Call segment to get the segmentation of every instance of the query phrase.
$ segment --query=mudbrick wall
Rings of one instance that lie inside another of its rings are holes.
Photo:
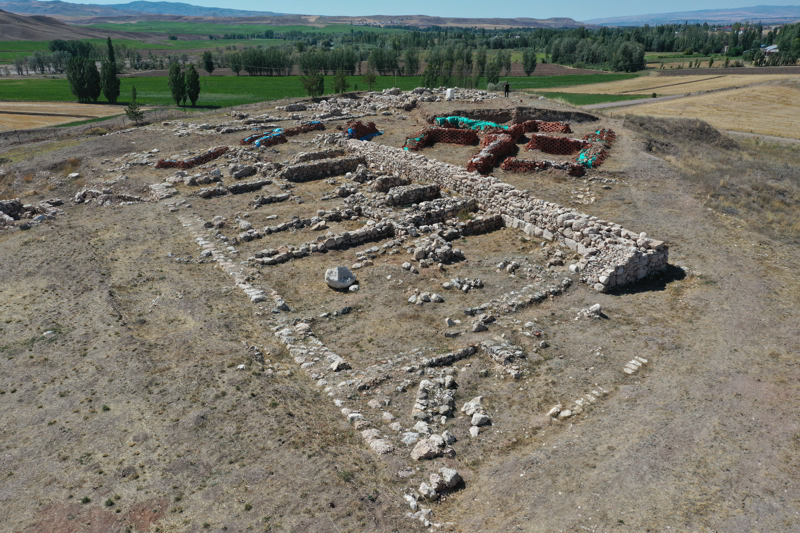
[[[584,281],[600,292],[633,282],[665,269],[668,259],[668,249],[664,242],[651,239],[644,233],[632,232],[616,224],[552,203],[532,197],[528,191],[522,191],[491,176],[483,176],[452,165],[431,160],[420,154],[377,144],[350,140],[343,143],[351,150],[364,158],[370,166],[385,172],[396,172],[413,180],[434,183],[455,193],[475,198],[483,210],[502,216],[506,226],[520,229],[527,234],[561,244],[583,256],[579,265]]]
[[[588,141],[563,137],[544,135],[539,134],[537,135],[532,135],[530,140],[525,147],[529,150],[533,150],[537,149],[546,153],[560,155],[571,155],[590,145]]]

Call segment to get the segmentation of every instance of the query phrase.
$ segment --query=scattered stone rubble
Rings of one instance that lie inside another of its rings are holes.
[[[483,396],[479,396],[467,402],[462,406],[461,410],[466,416],[471,417],[470,435],[473,437],[477,437],[480,433],[482,427],[491,424],[491,418],[486,412],[483,402]]]
[[[128,205],[145,201],[144,199],[139,196],[122,193],[114,193],[112,189],[106,188],[101,190],[85,188],[76,194],[72,201],[76,204],[86,204],[94,202],[97,205],[103,206],[106,205],[113,205],[115,202],[120,205]]]
[[[624,366],[623,370],[626,374],[631,375],[637,372],[640,368],[648,363],[648,360],[638,356],[631,360]]]
[[[46,200],[35,205],[31,204],[23,204],[19,198],[7,200],[0,200],[0,227],[12,227],[17,226],[21,229],[30,229],[30,222],[41,222],[45,220],[51,220],[58,215],[63,215],[63,210],[56,208],[63,205],[63,201],[57,198]]]

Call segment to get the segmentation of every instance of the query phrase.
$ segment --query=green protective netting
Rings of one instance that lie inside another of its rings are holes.
[[[493,122],[470,119],[465,117],[455,116],[448,117],[439,117],[435,119],[436,126],[447,127],[457,127],[461,128],[478,129],[482,130],[488,128],[493,128],[508,129],[508,126],[499,125]]]
[[[408,151],[409,149],[408,145],[410,141],[412,141],[416,144],[417,144],[422,141],[425,137],[424,135],[416,138],[407,138],[404,146],[404,150]]]
[[[580,152],[577,158],[577,163],[591,169],[597,158],[597,155],[589,156],[588,153],[588,149]]]

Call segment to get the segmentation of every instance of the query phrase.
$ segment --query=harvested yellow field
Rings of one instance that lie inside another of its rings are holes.
[[[0,102],[0,131],[37,128],[69,123],[84,120],[122,114],[124,110],[121,106],[52,102]]]
[[[794,84],[763,85],[756,90],[746,88],[694,96],[650,104],[631,106],[629,113],[639,115],[691,118],[704,120],[718,129],[800,139],[800,108],[797,104],[800,99],[800,85]]]
[[[710,75],[665,76],[651,75],[619,81],[559,88],[548,89],[548,91],[590,94],[649,94],[655,92],[659,95],[672,95],[739,87],[752,84],[790,79],[796,79],[797,75],[786,74],[756,75]]]

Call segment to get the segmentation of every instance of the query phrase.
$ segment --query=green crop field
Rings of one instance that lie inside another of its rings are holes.
[[[651,97],[647,95],[618,95],[596,94],[563,93],[557,92],[541,92],[537,91],[536,94],[553,99],[561,99],[573,105],[580,106],[602,103],[623,101],[647,98]]]
[[[316,27],[299,25],[289,26],[280,26],[260,24],[247,24],[229,25],[209,23],[200,23],[157,21],[140,21],[133,23],[118,24],[114,23],[103,23],[84,26],[84,27],[102,30],[109,30],[135,32],[147,32],[184,34],[219,35],[229,33],[262,33],[267,30],[273,30],[277,32],[288,32],[292,31],[305,32],[334,33],[365,32],[390,33],[402,32],[407,30],[338,24]]]
[[[226,107],[263,101],[275,100],[286,97],[301,97],[306,96],[298,76],[279,77],[259,76],[201,76],[201,95],[197,105],[208,108]],[[71,93],[66,79],[51,79],[32,78],[0,80],[0,100],[17,101],[76,101]],[[140,104],[169,106],[174,104],[171,99],[166,77],[138,77],[134,78],[121,78],[121,101],[126,101],[134,84],[136,88]],[[509,78],[513,89],[560,87],[626,79],[636,75],[624,74],[592,74],[527,78]],[[421,76],[378,76],[374,91],[397,86],[405,91],[421,85]],[[595,95],[563,95],[569,93],[556,93],[581,105],[601,101],[612,101],[635,98],[637,96]],[[349,76],[350,90],[368,90],[361,76]],[[332,90],[332,76],[325,76],[326,95]],[[105,98],[101,96],[98,103],[106,103]]]
[[[202,76],[201,81],[201,93],[197,106],[210,107],[225,107],[278,99],[286,97],[301,97],[306,95],[298,76],[285,77],[215,76],[210,77]],[[76,101],[70,90],[66,79],[24,79],[22,80],[0,80],[0,100],[15,101]],[[174,105],[168,87],[166,77],[141,77],[137,78],[121,78],[121,94],[120,101],[127,101],[133,85],[137,87],[137,100],[144,105]],[[396,86],[407,91],[420,85],[421,77],[405,77],[379,76],[373,90],[379,90]],[[356,83],[359,90],[368,90],[361,76],[350,76],[350,90],[355,90]],[[326,94],[332,90],[332,76],[325,76]],[[97,103],[106,103],[105,97],[101,96]]]
[[[123,44],[130,48],[141,50],[170,50],[175,52],[222,48],[229,46],[262,46],[277,45],[288,42],[282,39],[226,39],[212,40],[208,39],[196,40],[169,40],[165,38],[162,42],[152,43],[126,39],[115,39],[114,44]],[[36,51],[49,52],[48,41],[0,41],[0,63],[11,63],[15,57],[32,55]],[[105,39],[84,39],[87,41],[102,46],[106,45]]]

